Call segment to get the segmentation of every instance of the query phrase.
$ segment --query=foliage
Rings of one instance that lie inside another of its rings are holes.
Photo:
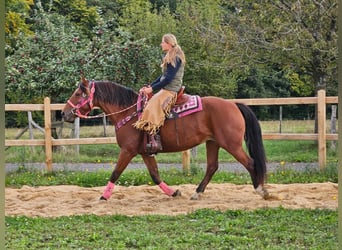
[[[237,84],[237,91],[236,98],[263,98],[290,97],[292,92],[290,83],[279,69],[273,69],[261,70],[256,67],[246,69],[243,75],[238,75],[236,80]],[[253,106],[252,109],[256,113],[257,117],[261,117],[265,120],[270,119],[273,114],[272,110],[279,108],[274,106]],[[303,109],[303,113],[307,111]],[[290,110],[289,114],[293,113]]]
[[[311,93],[315,91],[314,90],[313,86],[305,84],[305,77],[300,77],[298,73],[297,73],[291,72],[293,73],[289,73],[286,77],[291,83],[291,89],[293,94],[297,94],[299,96],[310,96]]]
[[[98,27],[97,37],[93,39],[91,46],[89,46],[89,59],[83,67],[83,71],[86,76],[91,79],[107,79],[130,87],[136,90],[140,89],[142,85],[149,83],[152,73],[153,75],[155,64],[159,65],[158,54],[159,56],[159,49],[148,45],[144,39],[138,40],[131,39],[131,34],[117,29],[117,36],[113,38],[113,34],[105,25]]]
[[[93,29],[95,36],[91,41],[75,26],[67,19],[59,15],[47,12],[41,7],[34,17],[35,35],[30,37],[23,36],[17,39],[18,49],[6,58],[6,80],[5,91],[6,103],[42,103],[45,96],[50,96],[52,103],[64,103],[74,90],[76,82],[82,73],[89,79],[108,79],[138,89],[150,80],[154,65],[159,65],[159,49],[149,46],[142,40],[132,40],[130,35],[125,32],[116,31],[116,36],[113,36],[113,31],[109,29],[106,23]],[[20,123],[19,114],[16,125],[25,125]]]
[[[57,13],[62,16],[63,16],[70,21],[80,27],[84,34],[92,36],[92,30],[98,23],[100,17],[95,6],[89,7],[86,0],[71,0],[67,1],[59,0],[41,0],[41,1],[37,1],[39,6],[41,2],[43,7],[51,13]]]
[[[250,1],[222,1],[218,0],[198,1],[193,0],[179,1],[144,1],[118,1],[77,0],[67,1],[51,0],[37,1],[7,0],[7,9],[6,74],[6,102],[37,102],[46,96],[63,102],[82,72],[89,78],[113,79],[136,89],[143,84],[150,82],[161,73],[159,67],[161,55],[158,46],[163,33],[175,33],[185,53],[187,61],[184,80],[188,93],[233,98],[303,96],[314,96],[317,89],[325,88],[328,95],[337,95],[337,24],[337,1],[314,2],[302,1],[265,1],[261,4]],[[258,115],[266,116],[269,110],[263,109]]]
[[[226,98],[233,98],[236,93],[236,83],[235,78],[229,75],[235,66],[230,55],[231,51],[230,38],[230,30],[220,25],[221,19],[223,14],[216,0],[210,1],[181,1],[177,7],[177,21],[178,19],[177,31],[180,35],[185,52],[187,56],[187,66],[185,74],[185,81],[189,92],[194,94],[219,96]]]
[[[6,44],[9,46],[6,46],[6,50],[10,51],[15,49],[16,45],[15,41],[18,37],[23,36],[28,36],[33,34],[30,24],[26,20],[29,16],[30,11],[33,4],[33,0],[5,0],[6,11],[5,20],[5,24]]]
[[[120,3],[117,1],[112,1],[114,0],[109,1],[97,0],[87,0],[86,2],[89,7],[93,7],[97,9],[97,13],[99,14],[100,18],[104,20],[106,22],[110,19],[113,26],[114,25],[116,29],[117,27],[118,29],[118,19],[122,14],[122,10],[121,12],[122,7]]]
[[[337,233],[338,211],[320,210],[289,210],[282,208],[275,209],[259,209],[254,211],[238,210],[230,210],[223,212],[206,209],[202,209],[186,215],[170,216],[151,215],[145,216],[98,216],[92,215],[51,218],[5,217],[6,230],[5,239],[5,249],[144,249],[247,249],[252,249],[338,249]]]
[[[238,48],[241,56],[248,66],[260,67],[264,68],[265,64],[269,66],[276,66],[288,75],[292,75],[297,74],[306,85],[311,85],[311,89],[327,89],[329,94],[336,95],[336,89],[337,83],[336,79],[337,37],[337,1],[321,1],[317,2],[299,1],[294,2],[288,1],[265,1],[262,3],[256,3],[252,1],[236,1],[231,5],[236,8],[227,18],[227,23],[231,23],[230,17],[237,23],[232,27],[238,36]],[[302,92],[301,96],[308,93]],[[291,77],[289,82],[293,83]],[[308,87],[303,89],[307,91]],[[334,92],[331,88],[335,88]]]
[[[166,17],[163,17],[151,11],[152,7],[151,2],[143,0],[129,1],[120,0],[118,1],[122,6],[122,14],[119,19],[120,27],[134,35],[135,39],[148,38],[149,42],[153,42],[158,41],[157,45],[159,44],[162,35],[161,31],[156,34],[155,32],[158,28],[164,30],[166,34],[166,30],[171,30],[174,22],[170,16],[167,12],[163,13]],[[168,25],[167,21],[171,21]],[[156,37],[158,33],[160,36]],[[164,24],[166,26],[163,28]]]
[[[112,80],[133,87],[138,88],[150,78],[151,65],[156,63],[156,55],[159,51],[150,47],[142,40],[131,40],[129,33],[121,32],[114,36],[112,32],[108,30],[106,24],[96,27],[94,31],[95,36],[91,42],[83,35],[81,31],[66,19],[59,15],[45,12],[42,8],[34,18],[36,31],[35,37],[18,39],[19,49],[6,58],[6,67],[8,74],[6,74],[6,95],[8,103],[13,103],[42,102],[43,97],[50,96],[53,102],[64,102],[74,90],[75,81],[82,72],[89,78]]]
[[[49,15],[43,12],[38,14],[35,19],[37,28],[35,36],[31,37],[23,37],[17,40],[18,48],[12,55],[7,57],[6,64],[7,73],[5,78],[7,83],[5,87],[7,103],[42,103],[45,96],[50,96],[53,102],[59,102],[66,99],[70,92],[70,80],[75,77],[75,72],[80,72],[82,67],[80,59],[86,58],[85,44],[81,38],[80,32],[73,28],[67,20],[53,14]],[[71,82],[73,86],[75,82]]]

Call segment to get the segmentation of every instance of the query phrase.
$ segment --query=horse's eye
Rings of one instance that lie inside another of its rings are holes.
[[[80,97],[81,95],[81,93],[76,93],[75,95],[76,97]]]

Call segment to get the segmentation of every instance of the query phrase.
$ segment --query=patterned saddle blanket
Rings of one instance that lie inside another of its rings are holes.
[[[202,110],[202,101],[199,95],[191,95],[183,94],[183,97],[185,97],[185,102],[182,102],[179,104],[176,103],[172,109],[170,114],[167,118],[167,119],[171,119],[183,117]]]

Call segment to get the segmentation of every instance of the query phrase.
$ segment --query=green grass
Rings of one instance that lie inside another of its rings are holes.
[[[119,215],[111,216],[76,216],[52,218],[5,217],[6,224],[5,245],[6,249],[138,249],[253,249],[291,249],[295,250],[302,249],[338,249],[337,234],[337,211],[323,210],[290,210],[282,208],[275,209],[262,209],[253,211],[233,210],[223,212],[206,209],[198,210],[188,215],[170,216],[137,216],[131,217]]]
[[[56,171],[49,173],[24,167],[20,167],[17,171],[7,173],[5,180],[5,186],[20,187],[23,185],[38,186],[61,185],[76,185],[85,187],[104,186],[107,182],[112,172],[101,170],[93,172],[83,171]],[[268,173],[267,183],[284,183],[282,184],[295,183],[330,182],[338,183],[338,163],[328,165],[325,169],[321,170],[307,169],[303,171],[297,171],[289,169],[284,169],[280,166],[276,171]],[[160,171],[161,178],[170,185],[191,184],[199,184],[204,176],[204,171],[196,165],[192,165],[189,173],[185,173],[181,170],[176,168],[162,169]],[[117,182],[118,185],[129,186],[146,185],[154,185],[148,172],[147,169],[128,170],[122,174]],[[224,171],[218,171],[210,182],[215,183],[251,184],[251,180],[247,171],[240,173],[235,173]]]
[[[279,162],[283,161],[288,162],[318,162],[317,143],[313,141],[302,141],[268,140],[264,142],[267,159],[270,162]],[[79,154],[75,153],[75,146],[64,146],[61,150],[53,152],[53,163],[96,163],[103,162],[110,163],[115,162],[119,154],[119,149],[118,145],[104,144],[99,145],[80,145],[80,149]],[[35,147],[23,146],[21,147],[10,147],[5,151],[6,159],[5,158],[6,163],[23,163],[45,162],[45,153],[43,147]],[[179,151],[178,153],[161,153],[157,155],[158,162],[165,163],[182,163],[182,155]],[[192,161],[199,163],[206,162],[206,156],[205,145],[201,144],[196,149],[196,156],[191,156]],[[225,151],[221,149],[219,155],[219,162],[236,162],[236,160],[229,154]],[[337,150],[331,150],[328,146],[327,155],[327,161],[337,161]],[[141,156],[137,156],[131,162],[142,162]]]

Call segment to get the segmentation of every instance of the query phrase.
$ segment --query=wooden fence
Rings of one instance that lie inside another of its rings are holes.
[[[251,106],[256,105],[284,105],[307,104],[317,104],[318,126],[318,133],[309,134],[297,133],[263,133],[263,140],[318,140],[318,155],[319,165],[322,170],[326,164],[326,140],[334,141],[338,141],[338,134],[330,134],[326,133],[326,104],[338,104],[338,96],[330,97],[326,97],[324,90],[319,90],[317,97],[281,98],[247,99],[231,99],[234,101],[244,103]],[[112,144],[117,142],[115,137],[78,138],[62,139],[55,139],[51,136],[52,132],[51,111],[62,110],[65,104],[50,104],[50,98],[46,97],[44,100],[44,104],[5,104],[5,111],[44,111],[44,139],[27,139],[5,140],[5,146],[45,146],[45,150],[46,168],[48,172],[52,172],[52,146],[71,145],[96,144]],[[190,151],[184,151],[182,163],[184,169],[188,169],[190,164]]]

